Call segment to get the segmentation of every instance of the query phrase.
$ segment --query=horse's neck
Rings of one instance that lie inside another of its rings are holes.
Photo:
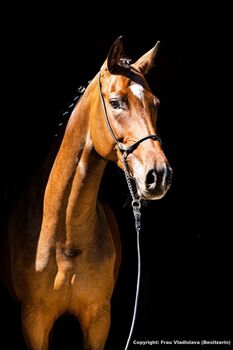
[[[66,211],[66,243],[69,245],[73,245],[78,239],[83,230],[87,237],[87,232],[91,233],[96,224],[96,205],[99,186],[104,170],[106,163],[106,161],[100,158],[93,148],[89,135],[87,134],[85,146],[80,157],[73,179]]]
[[[59,221],[59,224],[65,225],[66,229],[70,226],[76,225],[81,226],[94,217],[96,212],[96,202],[100,182],[106,163],[95,151],[91,140],[89,120],[91,111],[91,101],[88,102],[89,95],[93,95],[93,91],[87,93],[87,97],[80,102],[70,118],[60,149],[57,156],[49,179],[45,195],[45,210],[52,211],[53,215],[52,220]]]
[[[83,97],[73,112],[70,119],[60,148],[51,171],[45,192],[44,201],[44,209],[43,218],[37,254],[37,261],[44,261],[38,267],[39,271],[47,261],[51,247],[58,241],[62,242],[68,245],[76,245],[76,241],[83,230],[87,233],[92,231],[95,224],[96,216],[96,204],[99,187],[106,163],[96,152],[93,146],[90,134],[90,129],[89,121],[91,110],[91,101],[88,101],[88,95],[97,96],[97,92],[91,84]]]

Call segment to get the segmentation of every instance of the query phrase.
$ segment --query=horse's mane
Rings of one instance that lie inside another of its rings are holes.
[[[59,121],[56,127],[56,129],[54,135],[53,135],[56,140],[58,139],[60,141],[57,143],[60,143],[64,133],[66,125],[67,125],[69,119],[74,108],[79,102],[91,80],[89,80],[85,85],[81,85],[77,88],[76,93],[67,104],[67,106],[63,111],[59,113]]]
[[[50,148],[47,153],[45,157],[44,161],[38,170],[38,176],[40,176],[40,171],[44,171],[45,168],[46,170],[47,175],[43,176],[46,181],[47,181],[50,172],[58,152],[62,141],[63,139],[67,124],[70,118],[71,114],[74,109],[78,104],[81,98],[85,92],[87,87],[91,81],[89,80],[85,85],[81,85],[77,88],[76,92],[70,100],[68,101],[67,106],[64,110],[60,112],[58,118],[59,120],[55,127],[55,129],[51,143]]]

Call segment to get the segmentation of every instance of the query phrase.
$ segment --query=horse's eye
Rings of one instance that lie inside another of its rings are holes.
[[[120,101],[115,99],[114,99],[110,100],[110,102],[111,106],[115,109],[120,109],[121,107]]]

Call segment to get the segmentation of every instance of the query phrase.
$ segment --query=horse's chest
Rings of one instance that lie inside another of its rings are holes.
[[[59,262],[57,272],[54,283],[54,290],[61,293],[67,302],[67,307],[70,311],[77,310],[79,305],[83,304],[83,302],[91,303],[98,299],[104,299],[109,298],[113,290],[114,282],[114,273],[115,254],[107,255],[102,255],[96,254],[96,251],[88,249],[87,251],[83,250],[78,256],[70,256],[64,255],[64,260]]]
[[[111,238],[109,235],[102,236],[99,233],[92,241],[87,244],[80,244],[79,248],[75,247],[67,247],[61,244],[58,245],[56,251],[56,258],[58,270],[55,279],[55,289],[67,288],[68,292],[77,294],[77,291],[81,292],[86,289],[92,289],[104,284],[108,283],[108,281],[112,279],[115,261],[116,252]]]
[[[114,265],[115,261],[115,255],[116,255],[114,247],[108,242],[109,248],[108,250],[106,246],[94,242],[87,247],[81,249],[75,248],[61,248],[59,253],[57,253],[57,261],[58,271],[62,271],[70,280],[71,286],[75,280],[79,277],[80,280],[88,279],[89,280],[92,275],[97,275],[103,273],[103,271],[111,269]]]

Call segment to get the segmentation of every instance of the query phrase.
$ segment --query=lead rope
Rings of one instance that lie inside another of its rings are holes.
[[[132,199],[131,205],[132,205],[135,222],[135,227],[137,235],[137,256],[138,264],[137,279],[135,299],[134,306],[133,316],[130,330],[125,348],[127,350],[131,339],[135,323],[138,303],[139,292],[140,282],[141,268],[140,245],[140,240],[139,240],[141,225],[141,198],[136,193],[136,197],[132,185],[127,163],[127,157],[129,153],[133,152],[134,148],[141,142],[149,138],[156,140],[160,139],[155,135],[149,135],[139,140],[129,147],[125,149],[121,146],[121,144],[116,137],[113,131],[109,121],[104,100],[101,90],[101,83],[100,81],[101,75],[99,72],[98,85],[100,98],[102,105],[106,122],[110,133],[115,141],[121,154],[124,170],[126,180]]]
[[[137,260],[138,262],[137,277],[136,292],[135,297],[134,308],[131,326],[127,341],[125,348],[125,350],[127,350],[129,346],[133,331],[135,323],[138,303],[140,285],[141,267],[140,245],[140,241],[141,219],[141,200],[138,194],[135,196],[130,177],[128,169],[127,160],[127,153],[123,154],[122,155],[122,160],[124,168],[124,172],[126,180],[132,199],[131,205],[132,205],[135,222],[135,228],[137,236]]]

